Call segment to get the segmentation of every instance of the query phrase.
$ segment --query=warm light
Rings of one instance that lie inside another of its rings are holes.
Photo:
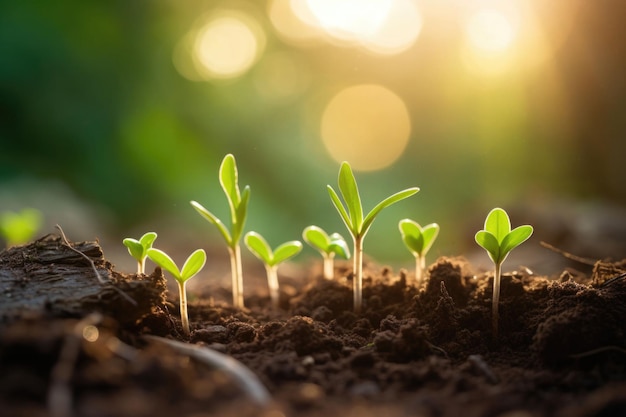
[[[298,45],[310,45],[314,44],[321,39],[322,35],[321,31],[317,28],[304,22],[307,21],[301,16],[305,16],[307,11],[305,4],[306,0],[271,0],[268,4],[268,14],[271,21],[279,36],[286,41]]]
[[[374,34],[382,25],[385,21],[389,12],[391,4],[391,0],[307,0],[307,4],[312,13],[322,27],[333,36],[340,39],[366,38]]]
[[[279,100],[288,99],[301,93],[306,90],[310,83],[311,79],[310,70],[300,60],[296,59],[288,52],[273,52],[263,58],[255,71],[255,87],[263,97],[272,100]]]
[[[355,170],[368,171],[381,169],[390,165],[400,157],[408,143],[411,127],[408,111],[402,99],[388,89],[378,85],[360,85],[345,89],[337,94],[326,107],[323,114],[321,126],[321,136],[327,150],[337,162],[348,161]]]
[[[488,51],[502,51],[510,47],[514,40],[515,32],[513,25],[510,19],[500,12],[494,9],[483,9],[474,13],[469,19],[466,28],[466,34],[470,43],[476,48]]]
[[[197,34],[195,44],[195,55],[197,60],[212,77],[219,78],[230,78],[238,76],[245,72],[253,65],[260,53],[263,45],[262,32],[249,20],[236,15],[225,15],[210,20]]]

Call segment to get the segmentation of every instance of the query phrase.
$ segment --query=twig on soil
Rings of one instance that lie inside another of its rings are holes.
[[[612,345],[607,345],[609,346],[604,346],[584,352],[576,354],[569,355],[571,358],[578,359],[598,354],[606,352],[613,351],[621,353],[626,355],[626,349],[621,347]]]
[[[626,273],[623,273],[619,275],[611,278],[605,281],[599,286],[604,287],[605,287],[612,284],[617,281],[621,279],[626,278]]]
[[[82,252],[74,248],[70,243],[65,235],[63,230],[59,224],[54,226],[59,230],[63,244],[63,245],[79,255],[88,261],[96,277],[100,284],[109,286],[119,293],[119,294],[133,305],[137,306],[137,302],[133,299],[127,294],[120,289],[105,280],[101,275],[97,269],[93,260]]]
[[[560,254],[566,258],[586,265],[594,266],[597,261],[592,259],[581,257],[570,253],[556,247],[546,242],[542,241],[541,240],[540,245],[555,252]]]
[[[169,346],[180,353],[188,356],[208,365],[223,371],[231,377],[249,396],[254,401],[259,405],[264,406],[268,405],[271,400],[271,395],[252,371],[241,363],[233,358],[215,351],[211,349],[168,339],[157,336],[147,335],[145,337],[149,340],[155,341]]]

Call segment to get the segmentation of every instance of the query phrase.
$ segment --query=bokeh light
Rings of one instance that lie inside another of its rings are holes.
[[[488,51],[503,51],[511,46],[515,38],[516,32],[513,22],[502,13],[494,9],[486,8],[473,13],[469,18],[466,27],[466,32],[469,42],[476,48]]]
[[[411,130],[410,118],[405,104],[402,99],[388,89],[379,85],[366,84],[346,88],[333,97],[324,110],[321,125],[321,134],[323,142],[327,150],[337,162],[348,161],[355,170],[368,171],[378,170],[389,166],[401,156],[407,144]]]

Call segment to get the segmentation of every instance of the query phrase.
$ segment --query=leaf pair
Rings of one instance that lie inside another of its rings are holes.
[[[476,242],[487,251],[492,261],[497,265],[501,265],[511,251],[529,238],[533,232],[533,227],[529,225],[523,225],[511,230],[510,220],[508,215],[502,208],[494,208],[488,215],[485,221],[484,230],[478,231],[475,236]]]
[[[148,249],[150,249],[157,237],[157,234],[153,232],[148,232],[142,236],[139,240],[132,238],[125,238],[122,243],[127,247],[130,255],[140,263],[146,258]]]
[[[161,250],[154,248],[150,248],[147,252],[149,258],[156,264],[171,274],[180,284],[185,282],[197,274],[204,266],[206,262],[206,252],[202,249],[197,249],[188,257],[183,266],[180,270],[171,257]]]
[[[287,242],[280,245],[273,251],[266,240],[259,234],[255,232],[249,232],[245,235],[244,240],[245,244],[252,253],[269,267],[274,267],[298,254],[302,249],[302,243],[296,240]]]
[[[437,237],[440,229],[439,224],[433,223],[422,227],[416,222],[410,219],[404,219],[399,222],[399,228],[405,245],[415,256],[420,257],[424,256],[429,251]]]
[[[318,251],[324,256],[329,256],[332,254],[337,254],[345,259],[350,258],[350,251],[347,243],[343,237],[338,233],[333,233],[329,236],[324,230],[319,227],[313,225],[306,227],[303,231],[303,238],[307,243]]]
[[[377,215],[385,208],[418,192],[419,188],[415,187],[404,190],[390,196],[379,203],[364,217],[362,205],[356,181],[351,168],[347,161],[341,164],[338,181],[339,189],[345,203],[345,208],[335,190],[329,184],[327,187],[331,200],[336,208],[349,231],[356,237],[362,237],[366,234]]]

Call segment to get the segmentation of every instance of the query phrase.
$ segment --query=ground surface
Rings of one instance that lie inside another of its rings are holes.
[[[471,267],[464,259],[441,258],[429,268],[430,280],[418,290],[412,281],[412,274],[373,265],[366,266],[363,313],[353,314],[349,264],[339,264],[334,282],[320,279],[315,272],[301,271],[299,279],[284,279],[281,310],[271,311],[262,279],[255,280],[260,289],[246,299],[247,309],[237,310],[202,293],[193,296],[189,309],[192,331],[188,338],[181,333],[175,293],[166,293],[161,271],[141,277],[116,273],[98,250],[88,254],[108,284],[98,284],[88,264],[71,255],[70,261],[42,256],[42,248],[32,245],[0,252],[0,296],[5,306],[11,306],[10,314],[0,306],[0,416],[207,416],[211,415],[264,416],[510,416],[626,416],[626,263],[598,263],[589,275],[555,271],[555,279],[535,276],[527,270],[503,276],[499,336],[494,340],[491,322],[491,278],[486,275],[473,275]],[[272,397],[270,402],[261,406],[229,373],[198,362],[144,335],[154,335],[208,347],[238,360],[253,372]],[[76,267],[82,272],[84,281],[107,289],[99,299],[91,294],[81,310],[72,299],[68,310],[47,286],[50,281],[63,283],[64,270]],[[23,313],[15,310],[15,299],[23,288],[40,288],[38,297],[25,297]],[[131,302],[108,287],[122,288],[131,298],[142,297],[152,301],[129,307]],[[67,248],[58,239],[48,238],[47,247],[68,255]],[[145,285],[159,288],[158,294],[144,292]],[[42,280],[33,270],[50,273]],[[45,299],[38,307],[28,301]]]

